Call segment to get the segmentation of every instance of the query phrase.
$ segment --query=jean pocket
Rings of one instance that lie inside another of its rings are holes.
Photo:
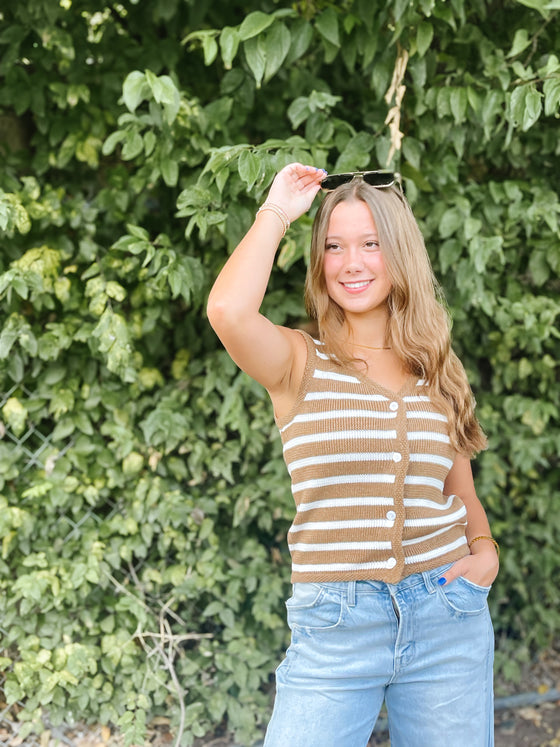
[[[477,584],[465,577],[461,576],[456,579],[461,581],[468,586],[476,590],[481,591],[488,594],[492,587],[491,586],[484,586]]]
[[[454,615],[475,615],[484,612],[487,608],[487,599],[490,588],[481,586],[460,576],[447,585],[438,588],[447,607],[451,610]]]
[[[342,595],[338,592],[320,584],[312,583],[295,583],[293,587],[293,593],[286,603],[288,624],[291,629],[295,627],[311,630],[324,630],[337,627],[341,623],[343,610],[342,603]]]

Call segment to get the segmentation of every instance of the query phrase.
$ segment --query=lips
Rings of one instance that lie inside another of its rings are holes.
[[[345,289],[351,292],[358,292],[368,287],[374,281],[370,280],[362,280],[364,281],[346,282],[341,283]]]

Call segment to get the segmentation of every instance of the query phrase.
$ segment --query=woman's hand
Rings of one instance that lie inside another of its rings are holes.
[[[493,545],[485,540],[473,544],[471,554],[455,562],[445,573],[446,585],[450,583],[461,575],[476,584],[482,586],[491,586],[497,575],[499,568],[499,561],[497,552]]]
[[[267,197],[267,202],[273,203],[283,209],[291,223],[308,211],[317,193],[320,189],[320,183],[327,173],[323,170],[297,163],[291,163],[278,172],[272,184]]]

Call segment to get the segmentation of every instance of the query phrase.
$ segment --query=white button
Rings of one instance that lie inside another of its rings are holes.
[[[387,568],[389,568],[390,569],[395,567],[397,563],[397,561],[394,557],[390,557],[387,561]]]
[[[396,519],[396,514],[393,510],[387,512],[386,517],[387,519],[392,521]]]
[[[401,461],[402,459],[402,455],[398,452],[394,452],[392,457],[394,462],[397,463]]]
[[[398,410],[399,404],[398,406],[398,402],[394,401],[390,403],[389,407],[391,411],[395,411]]]

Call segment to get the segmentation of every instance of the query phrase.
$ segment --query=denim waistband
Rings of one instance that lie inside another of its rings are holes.
[[[395,584],[372,580],[320,582],[320,586],[334,590],[339,590],[347,599],[350,606],[354,606],[356,595],[362,594],[385,593],[393,594],[397,592],[412,588],[419,585],[423,585],[429,593],[433,593],[437,588],[439,579],[454,563],[447,563],[443,565],[431,570],[409,575],[405,577],[399,582]]]

